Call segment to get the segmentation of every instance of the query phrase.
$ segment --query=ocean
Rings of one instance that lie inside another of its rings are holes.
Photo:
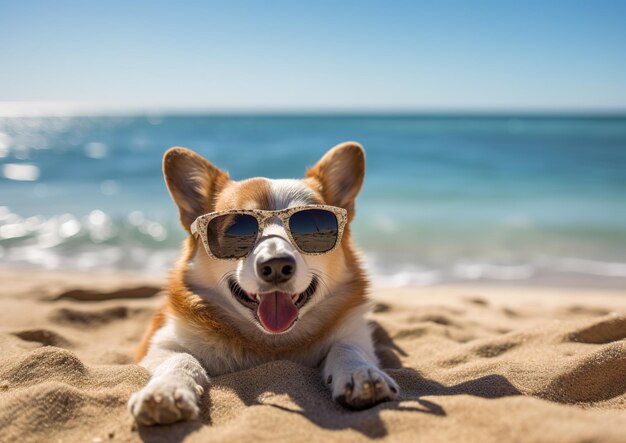
[[[176,257],[184,235],[161,175],[161,156],[168,147],[178,145],[193,149],[238,179],[256,176],[297,179],[331,147],[345,140],[358,140],[367,150],[366,180],[358,200],[354,234],[376,283],[395,286],[469,282],[520,284],[579,285],[626,288],[626,118],[608,117],[413,115],[206,116],[148,115],[129,117],[0,117],[0,263],[6,267],[30,267],[36,269],[117,270],[164,273]]]

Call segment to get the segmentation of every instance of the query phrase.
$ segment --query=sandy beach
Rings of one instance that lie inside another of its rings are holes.
[[[215,378],[204,399],[203,421],[149,428],[135,427],[125,407],[128,396],[148,381],[147,371],[131,363],[131,355],[152,313],[162,300],[161,280],[134,275],[66,273],[1,269],[0,323],[0,441],[104,442],[109,441],[332,441],[500,441],[625,441],[626,433],[626,293],[622,291],[536,287],[518,288],[495,286],[444,286],[373,290],[374,311],[370,317],[375,327],[379,355],[384,366],[401,385],[401,400],[360,412],[346,411],[332,402],[316,370],[281,360],[248,370]]]

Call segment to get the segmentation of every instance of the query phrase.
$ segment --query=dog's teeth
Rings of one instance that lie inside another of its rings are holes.
[[[254,294],[254,298],[255,298],[257,302],[260,302],[259,296],[258,294]]]

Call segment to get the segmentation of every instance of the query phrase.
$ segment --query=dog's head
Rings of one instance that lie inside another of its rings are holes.
[[[358,259],[351,244],[349,224],[354,216],[355,200],[363,182],[365,167],[364,151],[358,143],[348,142],[339,145],[327,152],[316,165],[309,169],[303,179],[279,179],[253,178],[241,181],[232,181],[227,173],[192,151],[178,147],[169,149],[164,156],[164,175],[169,190],[179,209],[181,225],[190,233],[191,225],[197,217],[212,212],[239,209],[279,210],[299,206],[318,204],[334,206],[346,209],[349,218],[340,245],[327,254],[315,255],[302,254],[293,244],[279,219],[270,220],[250,254],[236,261],[215,259],[208,255],[199,239],[190,236],[191,251],[182,263],[187,286],[207,302],[219,306],[239,329],[252,329],[274,335],[295,332],[310,312],[332,294],[334,289],[362,277]]]

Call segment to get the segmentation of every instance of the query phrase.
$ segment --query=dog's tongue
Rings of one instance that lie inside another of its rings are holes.
[[[257,311],[258,316],[261,323],[266,330],[273,333],[279,333],[287,330],[298,317],[298,311],[292,299],[290,294],[277,291],[263,294],[258,294],[259,298],[259,305]]]

